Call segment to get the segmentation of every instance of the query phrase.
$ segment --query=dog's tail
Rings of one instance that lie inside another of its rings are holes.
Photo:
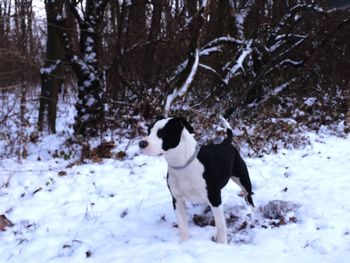
[[[225,141],[229,142],[230,144],[232,141],[233,137],[233,133],[231,129],[227,128],[226,132],[227,136],[225,139]]]
[[[253,207],[255,207],[252,197],[253,193],[254,194],[252,191],[251,193],[247,193],[249,194],[245,197],[245,201],[250,205]]]
[[[223,124],[226,129],[227,137],[226,136],[225,141],[229,142],[230,143],[232,142],[233,136],[232,128],[231,126],[226,119],[221,116],[220,115],[220,120],[221,120]]]

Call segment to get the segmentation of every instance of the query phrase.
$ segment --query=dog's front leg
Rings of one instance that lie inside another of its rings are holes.
[[[181,241],[184,241],[188,239],[189,237],[188,232],[187,219],[186,210],[186,206],[185,202],[180,200],[176,200],[174,203],[175,212],[177,217],[178,226],[180,234],[180,237]]]
[[[227,244],[227,236],[226,223],[225,219],[222,205],[220,205],[216,207],[213,206],[211,207],[214,217],[216,229],[216,236],[215,241],[219,243],[222,243]]]

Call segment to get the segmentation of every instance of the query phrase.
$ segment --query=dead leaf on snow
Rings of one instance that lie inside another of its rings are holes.
[[[0,231],[5,231],[5,228],[8,227],[12,227],[14,224],[8,219],[7,218],[5,215],[0,215]]]

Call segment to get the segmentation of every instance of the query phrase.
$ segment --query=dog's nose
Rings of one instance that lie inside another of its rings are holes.
[[[139,142],[139,147],[142,149],[146,148],[148,146],[148,142],[144,140],[143,140]]]

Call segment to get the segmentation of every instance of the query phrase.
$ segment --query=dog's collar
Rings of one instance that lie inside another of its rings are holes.
[[[194,153],[187,162],[183,165],[179,166],[175,166],[171,165],[168,163],[168,166],[171,168],[176,170],[185,168],[191,164],[192,162],[197,156],[199,152],[201,147],[200,146],[196,146],[195,152]]]

